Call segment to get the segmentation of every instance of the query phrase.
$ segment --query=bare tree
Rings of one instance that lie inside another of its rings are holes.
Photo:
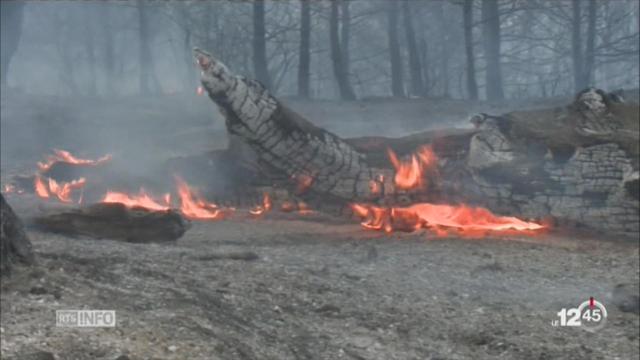
[[[311,27],[310,4],[308,0],[301,0],[301,15],[300,38],[299,56],[298,77],[298,95],[303,98],[309,98],[310,76],[310,41]]]
[[[138,0],[137,3],[138,18],[139,24],[139,40],[140,44],[139,53],[139,76],[140,74],[139,83],[140,93],[144,95],[155,93],[158,86],[158,81],[155,74],[155,68],[150,46],[151,36],[148,5],[146,5],[144,0]]]
[[[397,1],[392,1],[388,2],[387,17],[389,48],[389,53],[391,76],[391,88],[393,96],[400,97],[405,97],[403,77],[402,61],[398,36],[398,16],[399,10]]]
[[[486,91],[488,100],[500,100],[504,98],[501,67],[501,52],[500,13],[499,15],[497,0],[482,0],[483,35],[486,63]]]
[[[574,91],[577,92],[585,87],[583,80],[584,73],[583,66],[582,39],[581,28],[581,0],[572,0],[572,57],[574,81]]]
[[[590,84],[593,79],[594,68],[595,58],[595,49],[596,25],[597,9],[597,5],[595,0],[589,0],[588,12],[588,16],[587,33],[585,58],[584,67],[584,77],[583,82],[585,86]]]
[[[17,49],[22,31],[23,8],[25,3],[21,1],[1,1],[0,4],[0,50],[0,84],[6,84],[8,71],[11,60]]]
[[[254,74],[257,80],[259,80],[263,85],[269,89],[271,89],[271,83],[268,68],[266,49],[266,37],[265,14],[265,5],[263,1],[253,1],[253,60]]]
[[[329,25],[331,49],[331,55],[334,75],[339,89],[341,99],[349,101],[357,99],[350,83],[348,73],[344,63],[346,59],[343,59],[343,48],[342,48],[339,36],[339,5],[338,0],[331,0],[331,12],[329,21]]]
[[[475,59],[473,49],[474,48],[473,41],[473,0],[463,0],[463,18],[465,42],[466,64],[466,77],[467,93],[470,100],[478,100],[478,93],[475,68]]]
[[[424,88],[422,70],[416,42],[414,27],[412,19],[412,11],[409,0],[404,0],[402,4],[403,8],[404,25],[409,61],[409,66],[411,78],[410,80],[411,86],[410,91],[411,95],[420,96],[424,95]]]

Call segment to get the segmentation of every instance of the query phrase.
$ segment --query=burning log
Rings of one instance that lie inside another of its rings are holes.
[[[393,204],[411,205],[422,202],[470,205],[485,207],[494,212],[540,219],[550,217],[562,223],[571,223],[635,237],[639,232],[638,217],[638,105],[621,103],[600,90],[588,89],[578,94],[574,103],[562,108],[512,113],[497,117],[482,114],[473,118],[474,129],[422,133],[398,139],[376,138],[343,139],[314,125],[285,106],[257,82],[233,75],[224,65],[203,50],[195,49],[195,56],[202,71],[202,86],[225,118],[231,146],[229,152],[240,165],[276,185],[282,185],[324,211],[327,203],[337,203],[343,210],[347,204],[367,202],[366,208],[375,213],[375,204],[394,207],[381,218],[406,212]],[[433,155],[420,151],[412,155],[412,151],[428,143]],[[402,217],[402,228],[423,227]],[[437,179],[431,176],[425,187],[424,178],[430,170],[437,170]],[[411,213],[419,222],[426,219]],[[409,155],[408,164],[400,159]]]
[[[137,243],[161,242],[174,241],[181,237],[189,227],[189,223],[179,214],[171,210],[160,211],[152,210],[141,207],[134,207],[130,208],[121,203],[109,203],[105,202],[86,207],[38,217],[34,219],[34,225],[46,231],[74,236],[82,235],[97,238],[105,238]]]
[[[32,264],[34,261],[34,256],[31,244],[25,232],[21,221],[12,210],[2,194],[0,194],[0,275],[5,275],[10,272],[12,263],[19,262],[26,264]]]

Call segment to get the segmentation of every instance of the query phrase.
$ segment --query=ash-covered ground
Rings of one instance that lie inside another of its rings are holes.
[[[437,238],[426,232],[386,234],[365,231],[356,223],[319,214],[305,216],[272,212],[262,219],[235,219],[216,222],[194,222],[183,238],[172,244],[132,244],[114,241],[59,236],[28,229],[39,262],[34,268],[17,268],[11,278],[2,278],[1,311],[2,358],[12,359],[512,359],[633,359],[639,357],[639,318],[637,313],[619,311],[612,293],[617,284],[639,284],[639,243],[598,234],[589,238],[557,233],[540,236],[473,239]],[[169,100],[143,100],[117,104],[98,101],[73,104],[53,99],[2,98],[2,179],[35,170],[35,163],[52,146],[92,155],[114,152],[114,161],[131,161],[127,169],[141,171],[172,156],[197,153],[227,144],[221,122],[214,123],[214,109],[198,103],[176,105]],[[393,135],[444,125],[439,119],[462,125],[465,116],[483,107],[460,108],[437,113],[420,116],[424,103],[396,105],[397,120],[376,111],[376,106],[394,109],[391,105],[361,102],[354,105],[330,104],[293,104],[312,120],[343,135],[376,134],[374,129],[391,129]],[[605,305],[609,313],[606,325],[597,332],[551,326],[561,308],[574,308],[591,296]],[[102,329],[73,329],[55,327],[55,309],[101,309],[117,311],[117,327]],[[7,200],[27,223],[49,205],[31,195],[7,195]],[[507,108],[496,105],[495,114]]]

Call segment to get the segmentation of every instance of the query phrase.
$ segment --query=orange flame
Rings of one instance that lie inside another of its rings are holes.
[[[138,195],[130,195],[120,192],[108,191],[102,201],[104,203],[120,203],[130,208],[136,207],[140,207],[156,211],[165,211],[170,209],[170,195],[165,193],[164,200],[164,205],[155,200],[141,188]]]
[[[395,230],[412,232],[421,228],[427,228],[432,230],[439,236],[445,235],[450,230],[463,235],[474,236],[483,235],[488,232],[504,233],[519,232],[535,232],[545,229],[546,226],[533,222],[528,222],[515,217],[495,215],[487,209],[479,207],[472,207],[464,205],[444,205],[424,203],[420,203],[406,207],[393,207],[387,208],[364,204],[352,204],[351,207],[355,215],[363,219],[362,226],[368,229],[379,230],[390,232]]]
[[[63,162],[76,165],[85,166],[96,166],[108,161],[112,158],[110,154],[108,154],[96,160],[82,159],[76,157],[69,152],[64,150],[54,149],[54,154],[47,157],[47,162],[38,162],[38,167],[40,171],[44,172],[48,170],[57,162]]]
[[[224,213],[216,204],[208,202],[198,197],[182,179],[176,176],[176,181],[178,189],[178,194],[180,198],[181,202],[180,210],[185,217],[198,220],[215,220],[222,219]]]
[[[35,178],[34,183],[35,191],[38,196],[42,198],[49,198],[49,194],[47,186],[45,185],[40,176],[36,175]]]
[[[305,174],[296,174],[291,177],[293,178],[296,183],[295,194],[299,195],[307,191],[311,186],[314,180],[312,176]]]
[[[397,188],[405,190],[425,188],[426,182],[424,175],[426,170],[433,168],[436,163],[437,158],[432,150],[429,146],[421,146],[416,153],[412,154],[408,161],[401,161],[397,156],[394,151],[389,148],[387,150],[388,155],[391,162],[396,171],[394,181]]]
[[[265,213],[270,211],[272,207],[272,202],[270,197],[268,193],[264,191],[263,195],[262,204],[254,207],[253,209],[249,210],[250,214],[257,216],[263,215]]]
[[[48,178],[46,184],[39,175],[36,175],[34,181],[35,193],[42,198],[50,198],[52,194],[57,197],[60,201],[68,203],[72,201],[71,196],[73,190],[82,188],[85,186],[86,182],[85,178],[81,178],[70,182],[58,182],[51,178]]]
[[[202,96],[204,93],[204,87],[202,86],[198,86],[196,90],[196,92],[198,96]]]

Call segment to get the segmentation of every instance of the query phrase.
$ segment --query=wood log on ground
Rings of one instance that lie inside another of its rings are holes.
[[[10,272],[12,263],[20,262],[26,264],[31,264],[35,261],[31,243],[24,230],[23,224],[6,201],[3,195],[0,193],[0,276],[4,276]]]
[[[88,207],[58,212],[34,218],[34,225],[42,230],[74,236],[89,236],[95,238],[104,238],[139,243],[161,242],[174,241],[181,237],[189,227],[189,222],[176,212],[171,210],[163,211],[153,211],[143,208],[129,208],[119,203],[99,203]]]
[[[498,213],[537,218],[553,217],[559,222],[626,235],[637,236],[639,232],[638,165],[639,116],[637,103],[625,103],[615,96],[596,89],[587,89],[577,95],[575,101],[567,106],[552,109],[510,113],[502,116],[479,115],[472,118],[474,129],[427,132],[398,139],[371,137],[346,140],[315,126],[275,98],[259,83],[232,74],[226,66],[202,50],[194,49],[195,56],[201,69],[202,84],[225,118],[231,146],[228,151],[235,160],[235,165],[252,171],[264,180],[293,188],[297,185],[291,180],[301,175],[311,179],[307,191],[301,196],[315,206],[332,202],[343,205],[353,201],[381,202],[396,198],[400,195],[413,201],[423,199],[453,203],[463,202],[486,207]],[[392,166],[387,162],[386,149],[391,147],[401,156],[424,144],[431,144],[439,160],[440,176],[436,185],[426,189],[426,193],[407,192],[394,188]],[[384,181],[373,191],[371,183],[380,180],[383,174]]]

